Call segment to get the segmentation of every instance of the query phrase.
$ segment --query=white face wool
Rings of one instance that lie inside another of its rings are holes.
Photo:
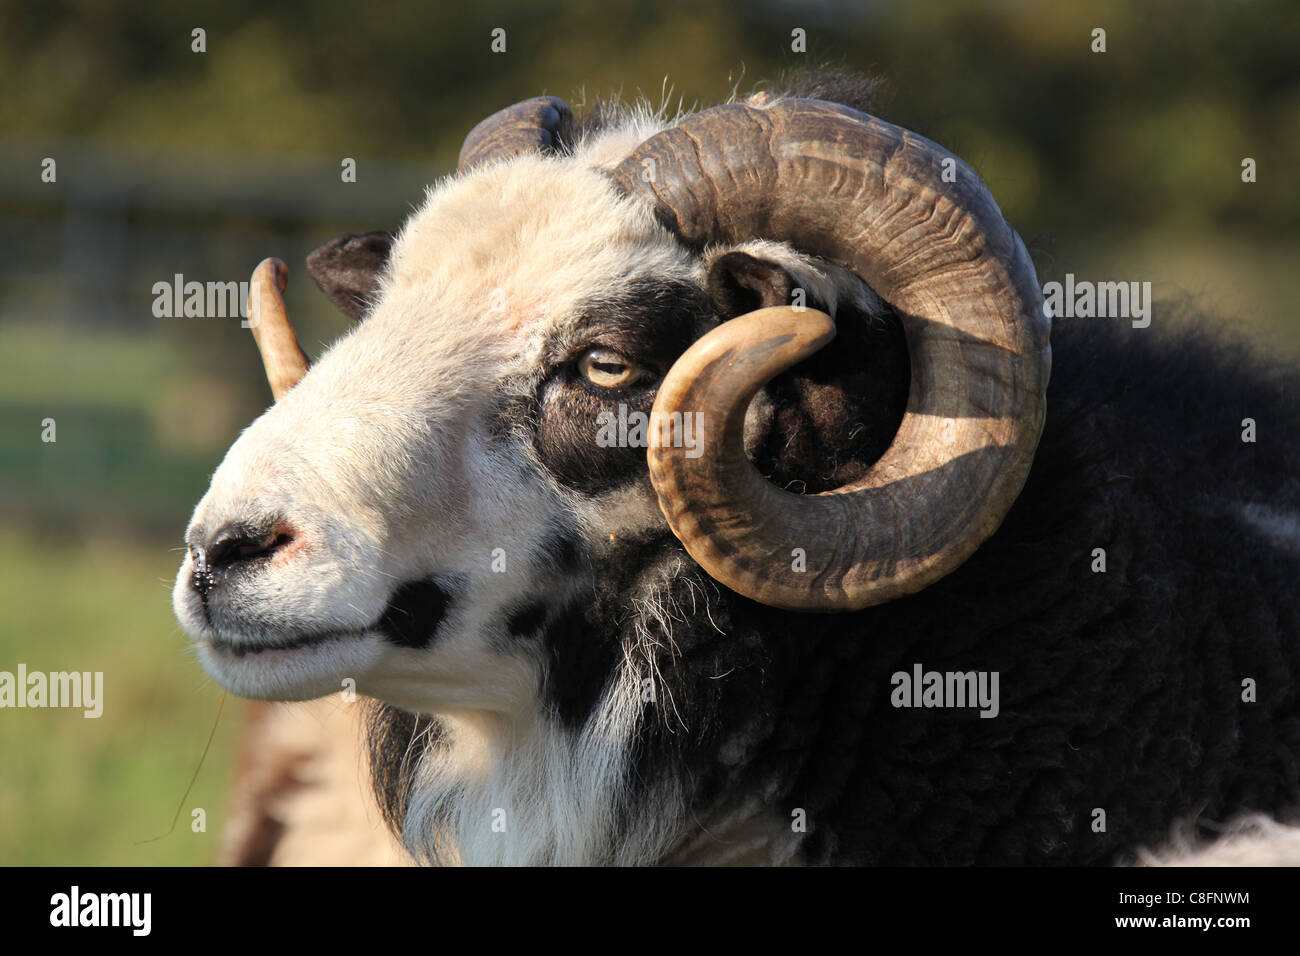
[[[542,345],[585,301],[640,276],[688,278],[694,264],[643,208],[618,198],[603,176],[571,161],[528,156],[438,185],[400,234],[378,304],[364,322],[334,345],[301,382],[248,429],[231,448],[196,510],[190,527],[209,530],[269,513],[281,517],[295,531],[295,544],[228,597],[214,593],[208,620],[190,583],[191,561],[182,566],[174,598],[179,617],[199,640],[212,637],[215,622],[229,643],[275,644],[296,634],[338,633],[336,644],[297,651],[268,651],[240,658],[200,644],[205,666],[235,692],[254,697],[304,698],[335,691],[340,673],[355,677],[359,689],[425,712],[444,706],[498,706],[519,696],[518,673],[484,689],[485,665],[482,607],[496,607],[533,586],[531,551],[562,504],[528,452],[488,434],[488,412],[503,383],[537,366]],[[457,577],[470,599],[458,602],[437,646],[428,653],[389,648],[366,629],[380,616],[394,584],[431,576]],[[474,687],[459,686],[472,673]]]

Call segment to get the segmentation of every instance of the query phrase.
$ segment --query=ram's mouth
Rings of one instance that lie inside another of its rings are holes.
[[[372,632],[350,630],[312,633],[273,643],[231,640],[223,637],[209,637],[198,642],[199,658],[205,669],[222,687],[236,695],[252,699],[293,701],[322,697],[350,686],[355,690],[363,683],[382,654],[383,638]]]
[[[231,641],[219,636],[209,639],[206,643],[216,652],[239,658],[271,652],[289,652],[321,646],[347,638],[359,638],[363,632],[359,631],[336,631],[308,634],[285,641],[270,643],[254,643],[243,641]]]
[[[377,617],[365,625],[342,629],[310,630],[284,628],[245,634],[237,617],[209,615],[193,634],[205,663],[221,670],[243,673],[274,670],[283,666],[313,670],[326,667],[329,660],[348,658],[377,643],[398,650],[424,650],[436,640],[448,615],[452,602],[450,592],[432,578],[405,583],[394,591]],[[447,587],[456,586],[448,579]]]

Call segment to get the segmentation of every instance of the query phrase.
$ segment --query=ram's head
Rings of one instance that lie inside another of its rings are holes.
[[[306,375],[265,273],[260,335],[269,370],[286,393],[234,443],[194,514],[174,595],[176,609],[215,679],[242,696],[296,700],[334,692],[350,677],[359,690],[416,712],[513,711],[533,706],[557,656],[589,670],[626,607],[591,611],[598,582],[634,601],[649,551],[696,563],[716,582],[759,603],[793,611],[849,611],[916,591],[958,566],[996,527],[1023,484],[1043,422],[1049,328],[1030,259],[975,172],[931,141],[840,105],[809,99],[744,100],[701,112],[667,126],[642,116],[577,137],[565,104],[541,97],[488,118],[467,139],[458,172],[436,186],[398,236],[344,237],[313,255],[312,273],[332,299],[361,320]]]

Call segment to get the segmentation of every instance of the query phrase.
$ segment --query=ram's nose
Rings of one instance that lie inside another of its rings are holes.
[[[192,586],[205,598],[223,576],[237,569],[253,569],[259,564],[266,564],[277,554],[284,551],[294,544],[298,537],[297,533],[283,521],[256,524],[232,524],[224,526],[211,535],[201,532],[191,534],[188,542],[192,561]]]

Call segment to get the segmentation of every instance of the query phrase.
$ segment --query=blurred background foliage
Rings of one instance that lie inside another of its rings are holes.
[[[239,722],[228,718],[175,835],[140,847],[134,842],[165,831],[204,742],[219,694],[201,672],[172,618],[168,594],[186,517],[227,445],[269,401],[251,340],[236,318],[155,318],[154,282],[244,280],[260,257],[277,254],[291,265],[289,306],[312,355],[346,327],[301,269],[306,252],[336,233],[398,226],[432,180],[450,170],[465,131],[495,108],[545,91],[582,107],[612,93],[689,107],[710,104],[793,70],[828,62],[885,76],[877,112],[948,146],[979,170],[1032,250],[1043,282],[1064,277],[1153,281],[1157,296],[1196,295],[1205,311],[1276,353],[1299,355],[1300,177],[1300,14],[1293,0],[1092,0],[1085,2],[658,0],[654,3],[510,1],[491,4],[213,0],[147,5],[110,0],[0,2],[0,418],[0,670],[104,670],[106,713],[96,722],[69,711],[0,711],[0,863],[191,863],[211,860],[223,816],[223,790]],[[189,807],[208,809],[208,833],[189,832]],[[1241,160],[1257,160],[1258,183],[1241,182]],[[342,158],[357,159],[357,182],[341,182]],[[57,182],[40,181],[42,158],[57,160]],[[56,419],[57,443],[41,442],[42,419]],[[506,53],[491,52],[490,32],[506,29]],[[791,51],[793,29],[806,30],[807,53]],[[206,53],[191,51],[193,28],[206,30]],[[1095,27],[1106,29],[1106,53],[1091,52]]]

